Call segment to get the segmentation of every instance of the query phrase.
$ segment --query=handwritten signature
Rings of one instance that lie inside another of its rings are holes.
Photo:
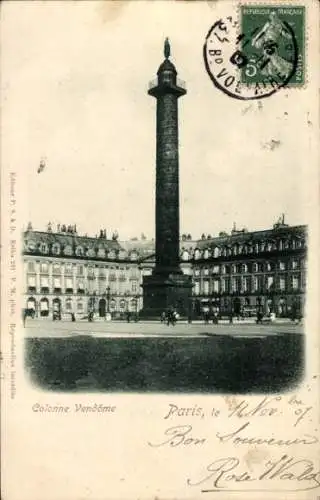
[[[186,483],[190,486],[202,486],[202,493],[219,490],[228,491],[248,491],[253,490],[256,482],[263,481],[283,481],[285,491],[304,491],[318,488],[320,485],[320,470],[317,470],[312,460],[306,459],[299,459],[285,454],[278,460],[268,460],[262,468],[264,469],[261,473],[261,463],[259,466],[259,472],[255,474],[246,470],[238,457],[228,457],[220,458],[210,463],[206,468],[205,474],[200,479],[188,479]],[[237,488],[240,482],[241,487]],[[289,481],[289,487],[286,486]]]

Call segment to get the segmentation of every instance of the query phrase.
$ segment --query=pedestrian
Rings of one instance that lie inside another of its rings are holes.
[[[75,315],[72,311],[71,316],[71,321],[74,322],[76,321],[75,316]]]

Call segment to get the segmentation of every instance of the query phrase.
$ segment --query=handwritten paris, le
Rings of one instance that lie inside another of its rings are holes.
[[[308,425],[307,432],[303,432],[303,422],[312,422],[311,416],[313,408],[294,396],[285,401],[282,396],[262,398],[258,404],[252,405],[246,399],[228,402],[227,409],[212,408],[209,412],[197,405],[187,408],[183,408],[171,403],[165,412],[164,420],[170,420],[183,419],[183,423],[165,428],[162,436],[158,436],[156,440],[149,441],[148,445],[153,448],[177,448],[203,450],[208,460],[204,460],[204,464],[196,463],[196,472],[186,479],[189,487],[200,487],[203,493],[214,491],[261,491],[265,490],[286,491],[304,491],[320,488],[320,468],[310,457],[309,449],[320,442],[318,437],[309,430],[313,428]],[[280,403],[286,402],[292,418],[287,420],[292,428],[296,429],[295,437],[277,436],[272,432],[268,433],[268,422],[259,427],[267,431],[263,434],[258,434],[252,430],[253,419],[273,419],[283,414],[283,404],[280,408]],[[216,424],[211,435],[202,435],[189,422],[185,423],[185,417],[196,420],[213,417]],[[249,465],[247,457],[251,450],[258,447],[267,449],[266,457]],[[233,454],[227,453],[216,457],[215,448],[221,449],[225,444],[232,445]],[[225,425],[226,421],[232,424],[227,431],[220,431],[219,424]]]

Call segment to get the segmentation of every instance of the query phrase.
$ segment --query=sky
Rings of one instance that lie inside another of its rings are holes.
[[[308,223],[311,204],[309,179],[314,165],[310,162],[311,130],[317,119],[315,107],[310,104],[312,86],[301,89],[283,89],[267,99],[245,102],[230,98],[214,87],[205,69],[202,52],[206,35],[212,24],[227,11],[227,3],[205,2],[57,2],[25,2],[6,2],[2,10],[2,43],[3,149],[3,157],[9,169],[18,173],[22,225],[31,220],[34,229],[45,230],[47,223],[76,224],[80,234],[94,235],[105,227],[109,236],[116,228],[122,240],[143,234],[154,238],[156,101],[147,94],[149,80],[154,79],[163,57],[163,43],[166,36],[170,37],[172,58],[179,75],[187,84],[187,95],[179,100],[180,176],[180,229],[196,238],[203,233],[214,235],[232,228],[233,222],[250,230],[270,228],[283,212],[291,225]],[[41,158],[45,158],[45,170],[37,174]]]

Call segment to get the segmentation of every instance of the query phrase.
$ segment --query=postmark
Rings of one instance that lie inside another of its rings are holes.
[[[204,46],[204,60],[206,69],[215,86],[229,96],[238,99],[246,100],[259,99],[271,96],[282,88],[293,86],[304,83],[304,7],[295,8],[271,6],[267,7],[252,7],[240,6],[240,20],[235,14],[217,20],[208,32]]]

